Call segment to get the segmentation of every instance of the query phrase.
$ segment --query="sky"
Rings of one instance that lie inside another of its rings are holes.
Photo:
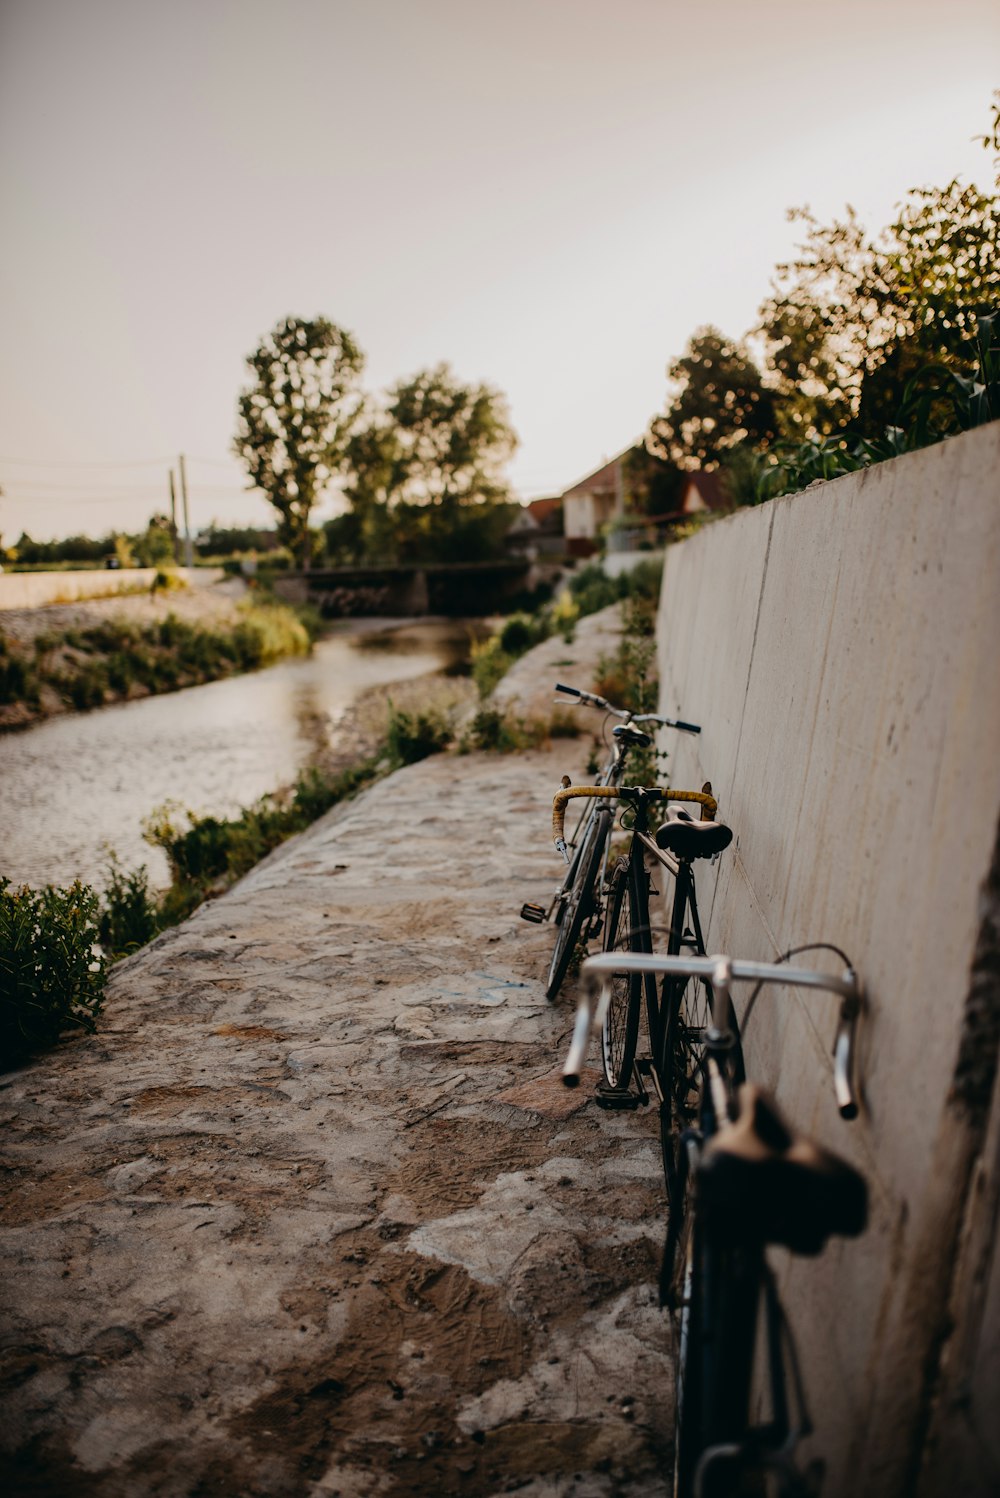
[[[785,211],[804,203],[827,222],[850,202],[871,230],[886,224],[908,188],[961,178],[992,187],[990,157],[973,139],[988,129],[991,94],[1000,83],[1000,7],[995,0],[846,0],[828,4],[797,0],[503,0],[170,0],[0,0],[0,539],[139,530],[167,501],[167,468],[187,454],[192,525],[268,523],[273,515],[230,453],[245,358],[281,317],[325,315],[351,331],[367,355],[365,385],[372,393],[443,360],[466,382],[485,380],[505,393],[520,444],[509,475],[520,498],[559,492],[635,440],[667,399],[666,369],[698,327],[711,322],[735,338],[752,328],[777,264],[802,237]]]

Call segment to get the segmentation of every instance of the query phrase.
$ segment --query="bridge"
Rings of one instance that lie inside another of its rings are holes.
[[[311,602],[325,617],[374,616],[399,617],[418,615],[483,616],[515,607],[519,596],[537,585],[539,579],[530,561],[518,559],[484,562],[344,567],[278,574],[273,589],[288,602]]]

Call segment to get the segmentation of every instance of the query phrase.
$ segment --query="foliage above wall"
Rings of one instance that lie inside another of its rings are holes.
[[[669,474],[697,468],[721,468],[734,503],[749,503],[913,449],[1000,416],[997,380],[1000,361],[1000,197],[954,179],[942,188],[912,188],[889,227],[870,236],[849,207],[843,218],[823,226],[804,208],[789,215],[806,228],[797,256],[780,266],[746,345],[705,327],[694,334],[683,357],[670,364],[671,393],[665,411],[650,422],[642,480],[648,497],[673,491]],[[980,141],[991,154],[1000,189],[1000,93],[993,103],[991,129]]]

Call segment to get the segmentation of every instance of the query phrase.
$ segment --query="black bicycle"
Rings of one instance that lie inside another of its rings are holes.
[[[597,937],[602,927],[609,844],[614,817],[613,798],[604,802],[592,801],[583,811],[571,835],[559,845],[568,868],[548,907],[533,903],[523,904],[520,917],[535,924],[551,919],[557,931],[546,983],[546,994],[550,1002],[558,996],[579,942]],[[631,751],[652,747],[652,736],[634,725],[644,723],[694,734],[702,732],[698,725],[652,713],[639,714],[613,705],[603,697],[557,682],[555,689],[578,704],[591,706],[622,721],[614,726],[607,760],[594,785],[611,789],[622,783]]]
[[[677,1185],[685,1193],[679,1228],[670,1221],[661,1276],[661,1300],[674,1314],[676,1368],[675,1498],[733,1498],[737,1495],[770,1493],[782,1498],[811,1498],[818,1490],[821,1470],[801,1471],[794,1460],[797,1444],[812,1428],[791,1335],[766,1258],[767,1245],[779,1244],[799,1254],[819,1254],[831,1235],[857,1236],[867,1223],[867,1193],[863,1178],[847,1163],[814,1142],[794,1134],[762,1090],[739,1083],[733,1062],[735,1034],[731,989],[734,979],[758,984],[743,1015],[744,1030],[761,987],[768,982],[830,991],[841,996],[840,1016],[834,1048],[834,1086],[841,1115],[848,1120],[859,1112],[853,1081],[855,1029],[862,1002],[860,983],[844,954],[824,943],[791,951],[787,957],[818,949],[835,951],[846,965],[841,976],[800,968],[711,957],[609,952],[588,960],[583,966],[583,994],[563,1080],[577,1085],[592,1024],[602,1022],[619,972],[672,984],[694,980],[706,986],[711,1002],[696,1069],[699,1089],[696,1122],[676,1135]],[[756,1356],[762,1329],[763,1357]]]
[[[679,1223],[683,1195],[678,1190],[675,1136],[693,1121],[697,1108],[699,1068],[710,1017],[710,993],[703,982],[676,978],[659,983],[653,973],[642,975],[623,967],[611,975],[601,1023],[601,1049],[604,1077],[597,1099],[604,1108],[636,1108],[656,1098],[665,1181],[672,1222]],[[618,787],[615,795],[623,827],[631,834],[627,849],[617,860],[610,876],[603,944],[606,952],[652,953],[654,928],[649,914],[654,878],[673,882],[667,938],[667,955],[705,955],[693,866],[700,859],[714,859],[732,842],[732,830],[713,819],[718,809],[709,782],[696,792],[657,787]],[[736,1082],[743,1080],[743,1063],[735,1014],[730,1014],[730,1062]],[[554,832],[558,840],[560,802],[575,795],[603,797],[610,793],[597,788],[567,788],[555,797]],[[666,802],[668,811],[658,826],[652,827],[652,809]],[[700,806],[701,819],[696,821],[682,808],[685,803]],[[645,1025],[645,1045],[639,1045]]]

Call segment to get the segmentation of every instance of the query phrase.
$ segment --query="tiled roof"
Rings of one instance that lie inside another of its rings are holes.
[[[615,493],[618,487],[618,475],[623,455],[619,455],[585,477],[563,493],[563,499],[579,495],[598,492]]]
[[[682,507],[688,486],[693,486],[708,509],[712,510],[726,508],[728,502],[720,473],[716,471],[699,470],[688,474],[682,492]]]

